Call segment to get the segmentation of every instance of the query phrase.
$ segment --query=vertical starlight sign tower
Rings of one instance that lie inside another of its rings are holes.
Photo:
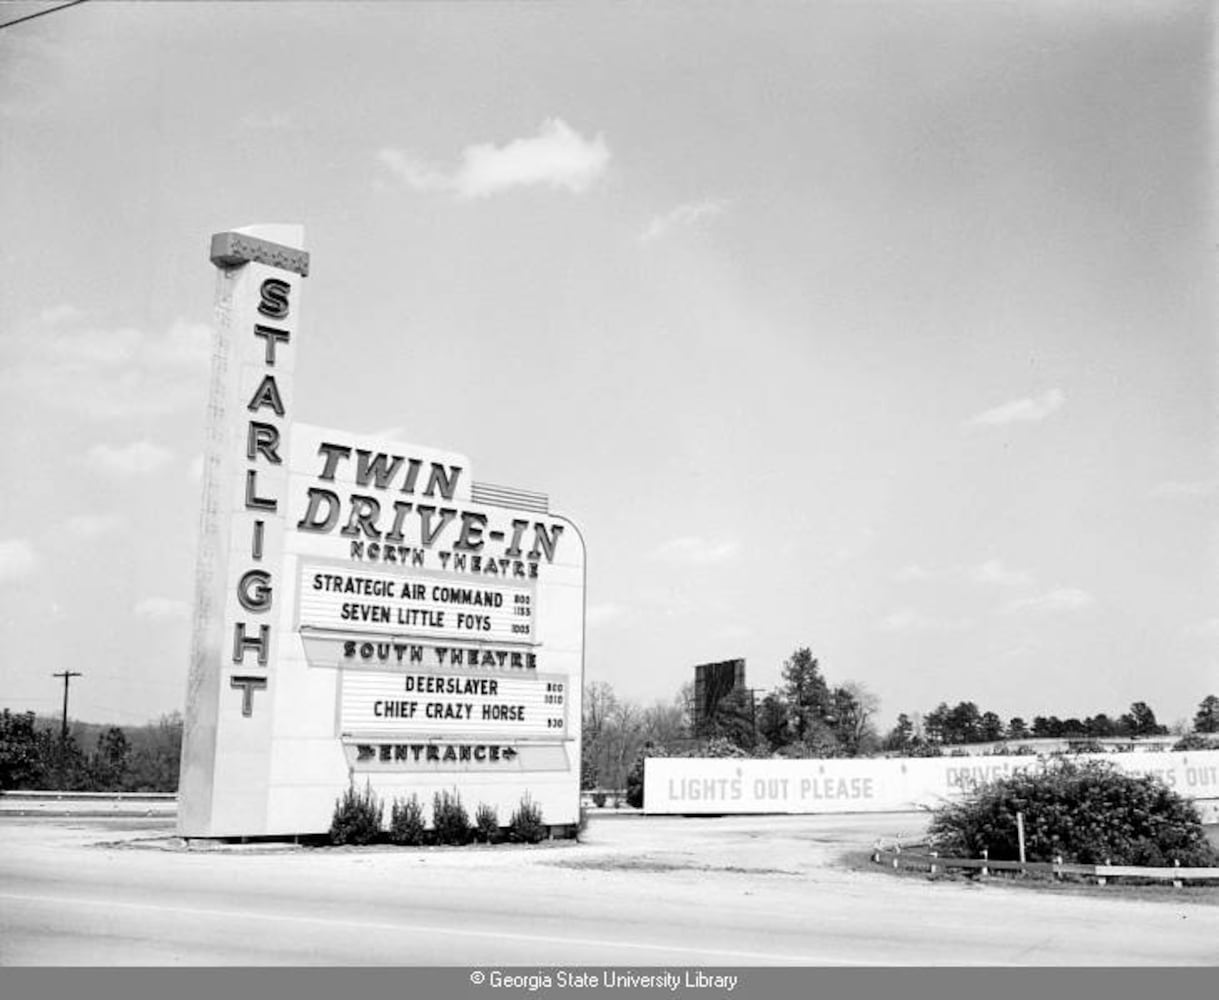
[[[428,807],[435,791],[457,789],[471,813],[481,802],[496,808],[504,824],[525,794],[541,806],[544,822],[556,825],[578,822],[584,613],[584,547],[576,526],[550,509],[545,495],[475,482],[468,458],[448,451],[305,425],[295,420],[294,374],[300,345],[302,286],[310,268],[301,226],[258,226],[213,236],[210,257],[217,270],[215,343],[208,410],[193,636],[179,794],[179,832],[190,837],[272,836],[326,832],[336,799],[350,782],[370,786],[384,800],[415,794]]]

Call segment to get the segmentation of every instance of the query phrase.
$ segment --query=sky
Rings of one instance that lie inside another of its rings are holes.
[[[133,725],[184,707],[215,268],[208,261],[210,234],[257,223],[302,223],[312,260],[301,309],[295,412],[300,421],[465,453],[477,480],[538,491],[580,525],[588,546],[585,676],[637,702],[671,701],[699,663],[745,657],[749,685],[769,691],[795,648],[810,646],[831,684],[861,682],[880,699],[879,723],[966,699],[1003,716],[1119,714],[1140,699],[1171,725],[1219,689],[1213,170],[1213,24],[1208,4],[1183,2],[553,4],[87,3],[0,31],[0,473],[0,705],[58,714],[64,670],[73,670],[72,717]],[[0,22],[46,7],[12,2]]]

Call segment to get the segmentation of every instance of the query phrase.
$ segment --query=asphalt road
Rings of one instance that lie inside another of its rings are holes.
[[[0,818],[0,965],[191,965],[479,966],[564,965],[901,965],[1219,965],[1219,909],[1215,896],[1194,900],[1171,892],[1149,900],[1032,892],[1004,886],[893,877],[867,864],[843,864],[844,852],[865,850],[876,837],[920,832],[917,816],[866,816],[595,819],[584,843],[488,849],[311,849],[286,847],[183,851],[166,820]]]

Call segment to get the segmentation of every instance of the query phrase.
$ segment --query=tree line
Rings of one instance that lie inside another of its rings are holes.
[[[33,712],[15,713],[6,708],[0,711],[0,789],[117,792],[177,792],[183,723],[180,712],[163,715],[157,722],[125,730],[121,727],[73,722],[64,736],[59,721],[37,717]]]
[[[1154,710],[1144,701],[1135,701],[1123,715],[1111,716],[1103,712],[1083,719],[1072,717],[1064,720],[1055,715],[1034,717],[1031,723],[1016,715],[1006,722],[993,711],[982,712],[973,701],[963,701],[950,708],[944,701],[921,717],[899,714],[896,724],[883,740],[882,749],[889,752],[917,752],[943,745],[990,743],[1033,738],[1054,738],[1084,741],[1106,738],[1133,738],[1168,734],[1170,729],[1158,722]],[[1219,697],[1208,695],[1200,704],[1193,720],[1192,733],[1199,735],[1219,733]]]
[[[853,757],[883,754],[914,756],[937,755],[953,745],[993,743],[1030,738],[1066,738],[1086,742],[1091,739],[1163,735],[1169,732],[1146,702],[1134,702],[1126,712],[1112,716],[1102,712],[1084,719],[1036,715],[1030,722],[1018,716],[1006,720],[968,700],[951,707],[944,701],[927,713],[899,714],[893,729],[881,736],[874,725],[880,701],[864,684],[852,680],[832,685],[808,647],[797,648],[783,664],[781,684],[763,696],[752,690],[733,689],[706,718],[695,711],[693,684],[685,684],[671,702],[658,701],[646,708],[619,698],[607,682],[591,682],[584,688],[581,786],[584,790],[631,788],[646,756],[675,755],[782,757]],[[1175,746],[1184,749],[1214,746],[1213,734],[1219,733],[1219,697],[1208,695],[1199,705],[1191,730]]]

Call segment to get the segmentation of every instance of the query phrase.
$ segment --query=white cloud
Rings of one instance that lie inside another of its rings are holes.
[[[84,539],[98,537],[108,533],[116,528],[122,523],[122,519],[116,515],[89,514],[71,516],[63,523],[62,528],[64,532],[75,537]]]
[[[40,322],[47,325],[57,325],[63,323],[70,323],[78,321],[84,318],[84,312],[71,304],[60,304],[43,309],[39,316]]]
[[[1059,389],[1053,389],[1036,398],[1025,398],[1009,402],[976,415],[967,422],[974,425],[1003,425],[1015,422],[1032,422],[1041,421],[1059,409],[1065,400],[1064,394]]]
[[[21,539],[0,540],[0,583],[23,579],[34,572],[38,561],[34,548],[27,540]]]
[[[1033,574],[1025,570],[1015,570],[1005,567],[999,559],[991,559],[970,570],[970,577],[976,582],[1006,586],[1019,586],[1033,583]]]
[[[240,120],[240,124],[243,128],[262,132],[273,131],[288,131],[297,127],[297,122],[294,116],[289,113],[280,111],[275,111],[270,113],[252,112],[246,114]]]
[[[167,449],[147,441],[138,441],[125,446],[115,447],[104,444],[95,445],[88,451],[87,460],[89,464],[104,471],[119,474],[146,474],[162,467],[172,459],[173,453]]]
[[[1158,498],[1192,498],[1209,496],[1215,493],[1219,485],[1213,480],[1199,480],[1197,481],[1168,481],[1158,484],[1150,490],[1150,496]]]
[[[1014,600],[1005,607],[1008,612],[1027,610],[1042,612],[1065,612],[1078,611],[1093,606],[1096,602],[1094,597],[1083,589],[1064,587],[1059,587],[1037,596]]]
[[[956,631],[969,627],[968,620],[947,620],[930,617],[909,609],[901,609],[885,617],[879,624],[880,629],[884,631]]]
[[[596,628],[621,619],[626,613],[626,609],[620,605],[612,603],[600,603],[588,607],[586,613],[586,624],[591,628]]]
[[[209,325],[177,320],[163,333],[151,335],[132,327],[101,328],[82,325],[83,314],[70,305],[45,309],[37,324],[0,341],[0,392],[80,413],[98,419],[161,415],[194,406],[202,409],[207,383],[212,335]]]
[[[378,160],[414,190],[449,192],[466,199],[486,197],[512,188],[541,185],[564,189],[577,194],[585,191],[604,173],[610,157],[610,152],[602,134],[587,140],[559,118],[544,121],[534,136],[514,139],[499,147],[489,143],[471,145],[462,151],[460,165],[450,173],[430,165],[403,150],[383,149],[378,153]]]
[[[728,204],[721,200],[703,200],[705,201],[685,203],[662,215],[655,216],[641,235],[641,241],[646,242],[654,240],[662,236],[674,227],[692,225],[703,219],[715,217],[723,213]]]
[[[658,557],[669,562],[700,565],[707,565],[723,562],[735,556],[739,549],[739,544],[733,540],[712,541],[697,537],[679,537],[664,543],[653,553]]]
[[[915,564],[908,565],[892,574],[892,579],[897,582],[922,582],[935,580],[950,581],[965,579],[980,583],[1013,586],[1031,584],[1034,580],[1033,574],[1025,570],[1016,570],[1006,567],[999,559],[990,559],[976,566],[970,567],[951,567],[935,569]]]
[[[184,619],[189,615],[190,607],[188,602],[160,597],[150,597],[139,601],[133,609],[134,614],[140,617],[156,620],[165,620]]]
[[[187,468],[187,476],[190,481],[195,482],[200,482],[203,476],[204,462],[204,454],[197,454],[190,461]]]
[[[934,571],[927,569],[916,564],[910,564],[903,568],[894,572],[892,576],[893,580],[899,582],[926,581],[934,578],[939,574]]]

